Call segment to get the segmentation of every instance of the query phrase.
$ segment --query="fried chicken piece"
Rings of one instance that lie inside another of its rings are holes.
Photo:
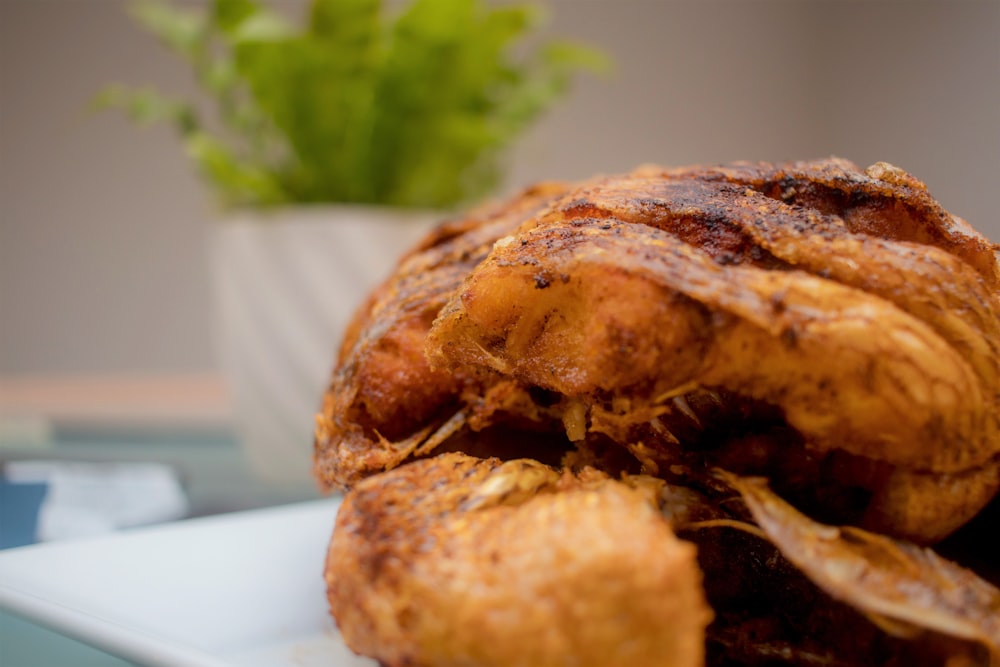
[[[1000,325],[994,297],[997,285],[990,274],[981,275],[962,256],[979,262],[994,249],[980,237],[961,236],[962,244],[947,236],[941,245],[967,251],[957,256],[939,247],[896,238],[918,236],[901,230],[886,231],[886,238],[861,233],[846,219],[770,198],[737,182],[733,184],[686,178],[641,177],[634,176],[605,178],[584,189],[586,205],[582,205],[577,191],[555,203],[551,210],[531,223],[538,227],[606,218],[661,229],[687,244],[701,249],[721,264],[746,263],[773,270],[795,268],[886,299],[907,312],[927,322],[952,345],[960,349],[986,383],[995,383],[1000,365],[996,340],[1000,337]],[[745,176],[744,180],[760,188],[767,182]]]
[[[475,372],[470,375],[430,369],[423,352],[425,336],[437,314],[472,268],[486,256],[495,240],[506,235],[565,190],[566,186],[552,182],[532,187],[510,202],[483,208],[466,219],[441,226],[401,261],[395,274],[379,287],[359,310],[348,329],[317,423],[313,471],[322,489],[345,488],[364,477],[396,466],[409,458],[435,427],[444,423],[460,407],[462,390],[475,381]],[[446,429],[440,439],[453,434]]]
[[[564,474],[530,460],[484,460],[453,453],[409,464],[361,482],[345,497],[328,555],[327,579],[330,608],[349,647],[390,667],[498,666],[527,665],[534,667],[631,665],[635,667],[696,666],[704,663],[704,630],[712,615],[705,602],[693,546],[678,540],[657,510],[651,487],[627,486],[591,469]]]
[[[317,428],[315,475],[324,488],[350,488],[329,551],[327,571],[331,608],[350,647],[390,665],[559,664],[578,655],[584,664],[668,664],[673,651],[698,665],[702,655],[663,628],[660,620],[676,618],[701,640],[706,607],[671,571],[699,573],[664,521],[649,518],[656,479],[609,476],[640,471],[674,482],[704,483],[713,465],[744,474],[764,474],[783,496],[828,522],[851,523],[921,543],[937,542],[977,513],[1000,487],[1000,277],[995,246],[940,206],[917,179],[883,162],[862,171],[847,161],[834,159],[780,164],[749,163],[677,169],[648,167],[571,186],[542,185],[501,206],[444,226],[406,258],[357,315],[346,337]],[[707,637],[717,664],[885,665],[974,661],[960,644],[924,645],[888,638],[863,618],[886,591],[842,597],[856,610],[833,602],[777,555],[709,535],[695,526],[728,524],[691,518],[706,511],[704,502],[668,483],[682,509],[671,509],[675,529],[697,543],[717,619]],[[966,580],[921,574],[934,598],[975,592]],[[891,579],[914,564],[867,554],[860,565]],[[809,554],[801,564],[792,550],[788,557],[824,589],[825,555]],[[802,526],[780,511],[771,535],[791,534]],[[442,450],[513,459],[504,464],[452,453],[411,463]],[[862,641],[853,653],[836,649],[844,633]],[[876,621],[896,633],[906,624],[877,615]],[[520,457],[553,462],[561,456],[566,473]],[[678,607],[652,592],[678,590]]]
[[[873,496],[858,520],[869,527],[924,542],[936,542],[972,517],[994,496],[1000,483],[997,397],[1000,393],[997,349],[1000,332],[993,274],[983,268],[995,247],[927,202],[926,192],[884,165],[869,171],[893,178],[889,185],[858,173],[838,181],[829,164],[796,169],[821,173],[827,181],[926,215],[916,221],[897,212],[879,228],[888,238],[875,238],[850,231],[852,226],[872,232],[871,211],[842,218],[769,198],[738,180],[766,189],[766,181],[739,170],[719,170],[726,178],[708,179],[702,171],[598,179],[570,193],[505,240],[473,272],[440,316],[428,338],[433,368],[487,367],[506,377],[560,394],[580,422],[597,413],[603,422],[607,401],[628,400],[634,425],[677,412],[667,401],[698,391],[722,392],[776,406],[816,457],[842,450],[855,458],[838,472],[845,483],[865,489]],[[937,241],[942,247],[920,245],[912,239]]]
[[[590,403],[620,394],[634,403],[659,404],[694,387],[719,388],[776,405],[811,448],[822,453],[835,449],[894,465],[904,474],[926,472],[962,476],[964,494],[900,498],[894,507],[877,506],[879,513],[896,517],[895,532],[930,539],[942,537],[976,513],[996,493],[995,457],[1000,448],[996,430],[995,399],[960,354],[921,320],[866,292],[797,271],[769,271],[750,266],[721,266],[696,248],[656,229],[604,219],[571,226],[542,226],[504,243],[471,274],[458,298],[443,311],[428,339],[433,363],[488,366],[503,375]]]
[[[1000,486],[1000,369],[996,247],[961,220],[945,212],[914,177],[881,162],[863,172],[844,160],[776,164],[749,164],[671,169],[644,167],[629,175],[597,178],[574,187],[553,184],[528,192],[499,208],[445,228],[412,254],[362,311],[345,344],[317,427],[316,472],[322,486],[337,489],[441,447],[465,447],[454,438],[499,424],[564,434],[577,443],[597,432],[629,450],[648,472],[667,467],[686,450],[704,448],[710,439],[736,471],[780,474],[779,487],[841,486],[855,508],[838,518],[923,542],[938,541],[978,511]],[[792,426],[792,434],[779,449],[785,463],[761,470],[740,468],[740,425],[758,422],[765,431]],[[577,247],[593,254],[587,270],[567,283]],[[702,276],[703,285],[683,274],[690,270]],[[430,327],[449,301],[429,338]]]
[[[1000,590],[970,571],[942,558],[932,551],[849,526],[840,528],[819,524],[798,512],[770,490],[761,478],[742,478],[726,473],[719,474],[740,493],[758,525],[784,556],[833,598],[846,601],[891,635],[912,639],[928,633],[935,633],[953,639],[952,650],[967,656],[971,664],[1000,665]]]
[[[767,512],[761,525],[776,534],[767,538],[751,525],[745,509],[735,513],[730,492],[700,492],[643,476],[614,481],[590,468],[574,476],[527,460],[482,460],[454,453],[410,464],[361,483],[348,495],[328,557],[327,574],[331,607],[350,646],[389,665],[476,665],[563,664],[585,654],[593,657],[579,664],[622,664],[623,655],[594,647],[651,646],[641,633],[650,633],[671,642],[674,635],[704,637],[707,665],[874,667],[903,664],[929,667],[945,664],[945,657],[968,656],[974,665],[983,652],[962,639],[990,626],[988,584],[932,554],[883,539],[899,557],[866,559],[844,551],[834,530],[803,518],[772,494],[763,496]],[[648,510],[655,506],[688,544],[682,570],[692,567],[690,544],[698,544],[693,590],[704,584],[706,597],[719,611],[712,623],[700,596],[695,603],[659,592],[633,558],[646,554],[656,563],[658,540],[647,541]],[[888,599],[919,625],[943,633],[893,638],[904,627],[879,618],[868,621],[869,599],[883,609]],[[673,600],[706,617],[694,628],[666,624],[671,617],[644,604],[644,595],[655,595],[658,602]],[[627,619],[604,634],[602,614],[611,613],[619,592],[632,612],[665,621],[664,626]],[[804,570],[834,593],[832,599],[774,550],[771,538]],[[600,565],[613,542],[615,548],[632,552],[613,568]],[[836,599],[861,595],[860,614]],[[636,662],[642,664],[701,664],[701,654],[691,654],[690,661]],[[825,558],[801,557],[817,540]],[[899,571],[893,567],[914,552],[919,558]],[[751,483],[756,493],[765,493],[755,480],[736,480],[730,484]],[[613,517],[621,535],[601,524]],[[877,587],[857,580],[875,576],[882,583]],[[562,606],[572,609],[573,621],[566,621]],[[620,591],[638,585],[638,597]],[[585,493],[591,500],[576,502],[577,493]],[[560,528],[575,521],[569,534]],[[558,654],[543,651],[563,645]],[[599,520],[594,513],[612,512]]]
[[[756,526],[752,515],[730,486],[697,489],[666,484],[661,493],[661,510],[670,520],[679,537],[696,545],[708,602],[717,615],[706,631],[706,664],[712,667],[900,667],[938,667],[959,656],[982,654],[982,650],[966,641],[931,633],[925,636],[901,638],[888,633],[861,612],[827,593],[782,555],[765,532]],[[825,534],[832,529],[803,518],[812,534]],[[822,567],[823,561],[812,561],[805,568]]]
[[[666,170],[645,167],[628,176],[599,178],[572,189],[554,184],[531,191],[504,206],[443,230],[409,257],[395,277],[371,299],[349,334],[317,428],[316,471],[322,486],[343,488],[371,473],[398,465],[418,453],[427,453],[468,426],[477,430],[509,420],[566,425],[571,438],[578,441],[588,423],[633,450],[640,435],[654,452],[685,426],[682,411],[699,421],[699,414],[651,404],[648,395],[615,395],[629,402],[630,422],[653,424],[645,435],[628,430],[604,403],[566,393],[539,405],[535,378],[504,376],[501,366],[478,355],[451,358],[441,343],[449,333],[434,336],[436,368],[427,364],[421,346],[441,306],[458,293],[462,279],[484,258],[492,242],[508,234],[526,244],[534,231],[624,222],[630,227],[657,229],[684,245],[707,254],[716,264],[755,267],[767,272],[757,281],[758,306],[770,295],[774,310],[781,308],[783,284],[811,299],[817,284],[830,294],[863,293],[880,314],[891,304],[930,328],[939,340],[921,339],[929,352],[942,351],[938,367],[960,375],[970,367],[978,382],[915,383],[925,389],[917,405],[936,402],[931,386],[948,401],[969,388],[973,414],[965,426],[928,435],[929,418],[921,428],[886,432],[892,413],[860,407],[884,422],[854,445],[829,443],[832,437],[854,436],[854,429],[834,430],[816,439],[823,415],[789,417],[805,436],[805,446],[821,452],[842,448],[870,461],[890,461],[890,468],[862,463],[843,480],[876,493],[866,524],[931,542],[948,533],[996,491],[998,459],[996,453],[998,364],[995,247],[933,201],[922,184],[898,169],[880,163],[863,173],[843,160],[780,165],[750,164]],[[805,326],[780,328],[790,317],[759,312],[755,323],[769,332],[772,343],[761,339],[758,353],[769,345],[790,345]],[[836,384],[825,388],[826,420],[872,392],[845,392]],[[692,404],[713,402],[727,387],[708,385],[710,376],[670,398]],[[711,340],[693,340],[685,322],[673,320],[674,335],[694,345],[677,353],[695,360]],[[962,496],[960,513],[936,504],[935,494],[946,487]],[[518,261],[544,263],[545,248],[533,247],[521,251]],[[493,342],[458,341],[456,348],[489,347],[503,331],[483,331]],[[616,336],[642,336],[627,326],[596,322]],[[549,285],[555,274],[540,269],[531,276],[539,288]],[[691,317],[716,317],[711,303],[701,302]],[[628,354],[634,340],[606,340]],[[726,404],[746,399],[739,386],[727,396]],[[611,374],[635,364],[636,359],[618,359]],[[772,401],[768,390],[755,386],[750,396]],[[896,374],[927,370],[895,363]],[[962,408],[951,414],[943,404],[936,412],[964,420]],[[873,317],[854,318],[857,327],[871,327]],[[911,331],[895,327],[890,334],[909,339]],[[851,354],[865,364],[861,346]],[[739,382],[758,382],[761,372]],[[897,376],[891,381],[908,385],[908,380]],[[912,412],[900,402],[895,411]],[[957,434],[954,444],[939,445]],[[692,332],[706,333],[694,322]]]

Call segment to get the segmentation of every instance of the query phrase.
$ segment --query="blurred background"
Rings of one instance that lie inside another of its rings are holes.
[[[0,0],[0,448],[6,461],[27,457],[160,460],[182,468],[195,515],[315,495],[306,474],[294,485],[261,484],[232,444],[232,395],[221,376],[213,329],[208,242],[219,213],[211,193],[185,157],[172,127],[136,127],[120,113],[88,113],[88,102],[107,83],[150,84],[176,95],[197,95],[197,84],[183,63],[131,20],[118,0]],[[653,162],[671,165],[739,160],[781,160],[839,155],[864,166],[880,159],[901,166],[925,181],[944,206],[995,238],[1000,238],[995,182],[1000,171],[1000,1],[708,0],[545,0],[549,20],[542,34],[571,38],[605,51],[614,65],[607,75],[579,75],[570,93],[523,135],[509,154],[497,198],[537,179],[576,179]],[[273,0],[268,4],[297,21],[308,6],[304,0]]]
[[[169,126],[135,127],[121,114],[87,112],[93,94],[109,83],[149,84],[178,95],[197,95],[197,84],[185,66],[127,17],[126,3],[115,0],[0,0],[0,463],[21,482],[16,499],[12,485],[0,486],[1,548],[37,539],[34,522],[12,537],[11,527],[25,522],[19,507],[38,506],[54,473],[44,465],[87,462],[103,466],[68,478],[106,490],[137,475],[163,492],[160,505],[150,508],[150,521],[243,509],[317,496],[305,470],[298,480],[274,482],[248,465],[233,427],[233,394],[222,375],[214,327],[209,244],[219,213],[214,199],[183,153]],[[577,39],[606,53],[614,65],[608,74],[578,76],[569,95],[524,134],[510,153],[496,198],[539,179],[576,179],[653,162],[669,165],[746,160],[802,159],[838,155],[860,164],[888,161],[923,179],[945,207],[996,240],[1000,238],[996,180],[1000,175],[1000,0],[543,0],[550,18],[542,34]],[[303,14],[305,0],[270,0],[269,4],[292,18]],[[0,618],[7,642],[27,632],[16,619]],[[39,647],[22,643],[26,663],[8,651],[6,664],[33,664]],[[76,664],[113,664],[106,655],[71,653]],[[129,469],[143,463],[163,464],[163,469]],[[316,362],[328,373],[333,345],[329,357]]]
[[[307,470],[309,417],[301,418],[295,478],[274,480],[247,465],[233,431],[234,389],[223,377],[213,302],[209,246],[220,217],[217,199],[185,155],[175,130],[165,125],[137,127],[121,113],[87,110],[95,94],[108,84],[151,85],[170,94],[205,99],[187,66],[128,16],[128,3],[116,0],[0,0],[0,457],[8,462],[27,458],[166,462],[179,470],[194,515],[315,496]],[[651,162],[674,165],[742,160],[778,160],[841,156],[864,166],[883,159],[922,178],[945,207],[994,238],[1000,238],[995,182],[1000,170],[1000,1],[790,0],[545,0],[538,3],[548,17],[541,35],[571,38],[604,52],[613,65],[605,75],[580,74],[568,94],[521,136],[507,156],[497,198],[539,179],[576,179]],[[265,4],[300,25],[309,7],[308,0],[271,0]],[[323,379],[329,371],[336,341],[320,341],[324,353],[312,364]],[[346,298],[335,285],[324,298],[332,305]],[[178,2],[182,8],[204,8],[208,2]]]
[[[572,93],[525,135],[511,155],[503,192],[542,178],[576,178],[628,169],[644,161],[670,164],[842,156],[864,166],[880,159],[900,165],[926,182],[945,207],[993,237],[1000,238],[995,184],[1000,168],[1000,1],[941,1],[547,0],[550,33],[582,40],[607,52],[616,64],[608,77],[580,76]],[[175,93],[195,91],[186,67],[127,18],[123,3],[112,0],[0,0],[0,374],[211,374],[216,368],[210,329],[206,235],[213,220],[212,201],[168,127],[135,128],[120,113],[87,114],[88,100],[107,83],[153,84]],[[305,3],[273,0],[273,4],[295,15]]]

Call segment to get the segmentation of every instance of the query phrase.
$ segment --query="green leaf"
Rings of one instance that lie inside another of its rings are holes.
[[[291,36],[295,33],[293,29],[282,17],[270,12],[259,12],[243,20],[228,36],[234,45],[244,42],[257,41],[280,40]]]
[[[241,74],[248,83],[256,105],[284,134],[298,161],[301,173],[295,179],[302,198],[309,201],[333,198],[355,201],[374,201],[370,183],[363,175],[361,164],[367,159],[373,101],[381,48],[380,37],[379,2],[344,0],[333,3],[320,0],[314,4],[309,33],[265,42],[242,42],[236,48],[236,62]]]
[[[135,89],[114,85],[106,88],[92,99],[91,109],[100,110],[115,108],[124,111],[129,118],[139,124],[144,125],[160,122],[170,122],[184,135],[197,129],[197,121],[193,110],[188,104],[171,99],[152,89]]]
[[[340,50],[349,50],[351,46],[366,47],[377,33],[381,7],[381,0],[313,0],[310,12],[308,31],[312,36],[331,46],[335,46]]]
[[[155,0],[139,0],[129,5],[129,12],[135,21],[151,33],[172,50],[189,60],[196,58],[205,45],[207,18],[204,12],[198,10],[181,8],[168,3]]]
[[[212,7],[212,20],[214,25],[224,33],[230,34],[236,30],[247,20],[259,12],[261,8],[252,0],[214,0]]]
[[[259,0],[211,0],[207,11],[182,7],[160,0],[138,0],[131,8],[136,20],[186,60],[212,105],[213,116],[203,126],[194,115],[192,101],[179,102],[149,90],[108,89],[102,96],[101,105],[119,107],[139,122],[172,122],[185,138],[188,154],[225,202],[267,206],[279,202],[367,202],[413,207],[450,207],[485,194],[500,181],[505,152],[529,124],[565,93],[577,71],[606,72],[608,60],[595,51],[569,42],[529,40],[544,14],[535,4],[493,6],[484,0],[412,0],[387,12],[379,0],[311,0],[305,23],[297,28]]]
[[[560,67],[568,73],[575,70],[585,70],[596,74],[607,75],[612,71],[612,64],[610,58],[605,54],[597,50],[575,42],[570,41],[558,40],[549,43],[542,48],[542,58],[549,66]]]
[[[189,135],[184,145],[189,156],[198,166],[202,175],[215,185],[223,204],[234,206],[251,204],[260,206],[275,205],[287,202],[287,198],[280,185],[271,173],[259,167],[243,163],[221,143],[206,133],[199,132]]]
[[[294,34],[294,29],[283,17],[272,11],[263,8],[252,0],[215,0],[213,7],[213,26],[233,45],[246,41],[263,41],[287,38]]]

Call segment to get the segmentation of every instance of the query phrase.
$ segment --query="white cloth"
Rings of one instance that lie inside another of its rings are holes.
[[[4,470],[5,476],[11,482],[48,484],[48,490],[39,511],[36,540],[48,541],[93,536],[138,526],[183,518],[189,510],[188,501],[175,470],[169,466],[155,463],[102,463],[27,460],[7,462]]]

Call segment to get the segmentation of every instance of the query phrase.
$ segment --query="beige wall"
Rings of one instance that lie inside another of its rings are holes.
[[[728,0],[724,1],[560,0],[553,2],[553,31],[602,45],[619,63],[610,81],[584,80],[570,99],[536,127],[512,155],[510,187],[544,177],[570,178],[626,169],[640,162],[684,163],[747,159],[801,158],[837,154],[865,164],[878,160],[892,161],[921,177],[948,208],[1000,240],[1000,223],[994,205],[1000,168],[1000,1],[889,2]],[[135,129],[113,114],[91,117],[82,112],[89,95],[107,81],[152,82],[181,93],[192,88],[185,71],[125,18],[118,0],[0,0],[0,373],[205,370],[213,368],[204,244],[213,213],[208,199],[165,128]]]

